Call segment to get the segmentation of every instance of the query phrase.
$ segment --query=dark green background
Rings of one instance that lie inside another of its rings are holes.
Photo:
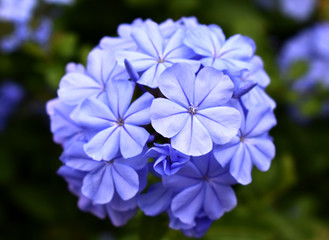
[[[61,164],[58,158],[61,153],[61,148],[53,142],[49,127],[49,120],[45,112],[45,103],[50,99],[55,97],[59,81],[64,72],[66,63],[72,61],[85,63],[87,54],[99,41],[105,35],[116,35],[116,28],[121,23],[130,23],[136,18],[150,18],[157,22],[161,22],[169,18],[176,20],[183,16],[196,16],[200,23],[208,24],[215,23],[222,27],[227,36],[239,33],[252,37],[257,45],[257,54],[261,56],[265,63],[265,68],[273,81],[266,91],[277,101],[276,113],[278,124],[271,132],[278,152],[269,171],[264,173],[255,169],[253,173],[253,182],[247,186],[235,186],[239,206],[214,223],[203,239],[214,240],[253,240],[302,239],[322,240],[329,239],[329,190],[329,119],[313,116],[309,123],[301,125],[291,118],[289,106],[298,100],[298,96],[289,90],[289,82],[280,76],[277,66],[277,56],[284,41],[306,27],[311,26],[317,21],[329,20],[329,1],[323,1],[309,20],[300,24],[282,15],[276,11],[264,11],[249,0],[125,0],[121,1],[101,0],[77,0],[75,5],[63,8],[63,13],[55,22],[55,30],[48,50],[43,50],[33,43],[25,43],[21,49],[11,54],[0,54],[0,80],[12,79],[20,83],[25,89],[25,97],[9,120],[7,128],[0,135],[0,239],[44,239],[48,240],[85,239],[91,240],[102,239],[135,240],[139,239],[162,240],[186,239],[179,231],[169,230],[166,215],[155,218],[146,217],[140,212],[123,228],[114,228],[108,219],[100,220],[92,215],[79,211],[76,205],[78,199],[68,191],[66,183],[55,172]],[[316,100],[311,100],[301,108],[305,114],[314,115],[318,106]],[[292,74],[299,74],[302,70],[297,67]]]

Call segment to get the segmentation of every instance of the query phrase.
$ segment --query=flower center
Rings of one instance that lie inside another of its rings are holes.
[[[164,59],[160,58],[158,59],[158,63],[164,63],[166,61]]]
[[[124,119],[120,118],[119,118],[117,122],[117,123],[119,126],[123,126],[124,124]]]
[[[195,115],[197,112],[197,107],[196,107],[193,105],[191,105],[188,110],[189,114],[191,115]]]

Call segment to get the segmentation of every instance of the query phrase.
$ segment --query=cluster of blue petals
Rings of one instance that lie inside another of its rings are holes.
[[[292,90],[302,96],[315,95],[317,90],[315,89],[319,86],[329,91],[329,77],[328,73],[329,63],[329,48],[328,44],[329,40],[329,22],[321,22],[301,32],[291,39],[290,39],[283,45],[279,59],[280,68],[283,76],[289,76],[289,72],[294,65],[300,62],[306,63],[306,71],[296,79],[288,79],[293,81]],[[323,114],[329,114],[327,107],[329,102],[327,98],[322,105]]]
[[[221,28],[216,25],[202,25],[192,17],[174,21],[170,19],[160,24],[147,20],[136,19],[132,24],[121,24],[118,29],[118,37],[104,37],[89,54],[86,67],[80,64],[69,63],[59,86],[58,97],[48,102],[47,111],[50,117],[54,141],[64,148],[61,158],[63,165],[57,172],[68,182],[69,188],[79,199],[78,205],[81,210],[90,212],[101,218],[108,216],[115,226],[124,225],[140,208],[146,215],[155,216],[166,211],[170,220],[169,227],[180,230],[187,236],[200,237],[204,235],[212,223],[238,204],[232,185],[237,184],[249,184],[252,180],[251,174],[253,166],[262,171],[267,171],[275,154],[275,147],[268,131],[277,123],[273,113],[276,103],[264,92],[270,80],[264,69],[262,59],[255,55],[255,45],[252,39],[239,34],[226,38]],[[149,174],[158,181],[147,184]]]
[[[18,48],[25,42],[30,40],[35,42],[39,44],[40,46],[45,47],[48,42],[52,32],[53,24],[52,19],[48,16],[44,16],[38,19],[38,23],[37,27],[33,28],[31,26],[31,22],[34,17],[34,13],[39,4],[44,4],[37,1],[39,0],[0,0],[0,22],[3,22],[11,24],[14,30],[8,35],[0,37],[0,50],[4,52],[10,52],[14,51]],[[72,4],[74,0],[44,0],[43,2],[46,4],[60,4],[65,5]]]
[[[316,5],[318,4],[319,0],[256,0],[259,5],[267,9],[272,10],[270,9],[275,9],[279,10],[282,14],[290,18],[300,22],[309,19],[312,14],[314,13]]]

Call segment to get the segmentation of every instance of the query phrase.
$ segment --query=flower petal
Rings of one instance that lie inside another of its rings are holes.
[[[138,205],[145,214],[146,215],[151,216],[155,216],[167,210],[171,202],[172,196],[172,191],[168,190],[168,189],[163,187],[162,183],[156,183],[152,185],[151,185],[147,193],[143,194],[140,195],[137,201]]]
[[[86,98],[92,96],[96,96],[102,93],[102,89],[101,84],[91,77],[81,73],[73,72],[74,73],[69,73],[64,76],[61,80],[59,86],[58,95],[61,100],[67,104],[71,105],[75,105],[80,103]]]
[[[189,64],[185,63],[176,63],[171,67],[167,68],[159,78],[159,87],[161,91],[166,97],[172,101],[177,103],[187,108],[193,103],[194,95],[194,90],[195,72],[193,66]]]
[[[112,160],[113,158],[117,153],[119,149],[119,142],[120,134],[119,136],[120,131],[118,126],[113,126],[111,127],[106,129],[99,132],[93,137],[92,137],[90,141],[84,145],[84,149],[87,155],[94,159],[95,160]]]
[[[234,84],[230,78],[222,72],[210,67],[204,67],[198,74],[195,81],[195,94],[194,105],[199,107],[200,109],[222,105],[229,101],[232,96],[234,88]]]
[[[89,98],[82,102],[82,103],[79,107],[75,109],[71,115],[71,118],[80,125],[91,129],[102,129],[107,128],[114,125],[114,124],[117,120],[116,118],[108,107],[103,102],[98,100],[94,98]]]
[[[132,30],[131,36],[134,40],[139,48],[143,51],[152,56],[160,56],[161,53],[162,55],[163,50],[163,46],[164,40],[159,27],[158,24],[149,19],[148,18],[143,25],[135,27]]]
[[[179,193],[174,197],[172,201],[171,208],[173,215],[178,218],[184,223],[187,224],[191,224],[193,223],[201,208],[203,203],[204,194],[204,190],[202,182],[198,184],[194,185],[185,189]]]
[[[157,61],[157,63],[153,65],[149,68],[143,73],[138,81],[139,84],[145,85],[151,88],[157,88],[159,84],[159,78],[162,73],[166,68],[164,64],[162,63],[158,63]]]
[[[150,134],[144,129],[144,128],[132,125],[126,124],[124,124],[120,131],[120,149],[121,153],[124,158],[129,158],[134,157],[141,153],[147,141]]]
[[[232,188],[228,186],[218,185],[213,185],[207,184],[207,186],[205,189],[205,195],[203,204],[203,208],[206,214],[210,219],[214,220],[218,219],[226,212],[230,210],[236,206],[237,201],[235,195],[235,194]]]
[[[109,105],[110,108],[117,118],[117,119],[122,118],[125,114],[131,102],[131,101],[135,87],[135,83],[131,81],[125,80],[114,80],[110,82],[109,82],[107,90],[107,97]]]
[[[114,188],[111,171],[109,167],[107,167],[104,165],[105,166],[101,168],[87,174],[83,181],[83,185],[81,190],[83,195],[84,195],[93,201],[94,204],[105,204],[111,201],[112,198],[114,193]]]
[[[215,107],[203,109],[197,112],[196,117],[202,124],[202,125],[206,127],[213,141],[217,144],[223,144],[227,143],[235,136],[236,136],[241,125],[241,116],[239,111],[234,108],[230,107]]]
[[[225,167],[231,160],[234,155],[238,149],[240,142],[240,138],[238,137],[234,137],[229,143],[222,145],[215,145],[213,151],[215,158],[222,167]]]
[[[271,162],[275,155],[275,147],[272,141],[269,137],[265,137],[251,138],[247,138],[245,139],[247,147],[250,153],[253,162],[258,169],[262,171],[266,171],[269,169]]]
[[[252,161],[249,152],[244,144],[240,144],[238,149],[233,158],[232,159],[230,166],[230,172],[232,176],[236,179],[238,183],[245,185],[249,184],[252,180],[251,174],[252,168]]]
[[[130,167],[120,163],[114,162],[113,165],[112,170],[112,174],[114,183],[116,190],[121,198],[124,200],[128,200],[134,197],[137,193],[139,189],[139,183],[138,174]]]
[[[213,143],[210,135],[208,131],[200,121],[195,117],[189,115],[188,119],[183,128],[180,132],[171,139],[171,143],[173,148],[187,155],[196,156],[203,155],[211,151],[213,147]]]
[[[151,107],[151,123],[154,129],[164,137],[170,138],[174,136],[182,130],[189,116],[186,109],[179,105],[167,99],[162,98],[158,98],[153,100]]]

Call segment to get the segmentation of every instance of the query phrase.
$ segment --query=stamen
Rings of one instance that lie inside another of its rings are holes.
[[[196,107],[193,105],[191,105],[188,110],[189,114],[191,115],[195,115],[197,112],[197,107]]]
[[[117,123],[119,126],[123,126],[124,124],[124,119],[120,118],[119,118],[117,122]]]

